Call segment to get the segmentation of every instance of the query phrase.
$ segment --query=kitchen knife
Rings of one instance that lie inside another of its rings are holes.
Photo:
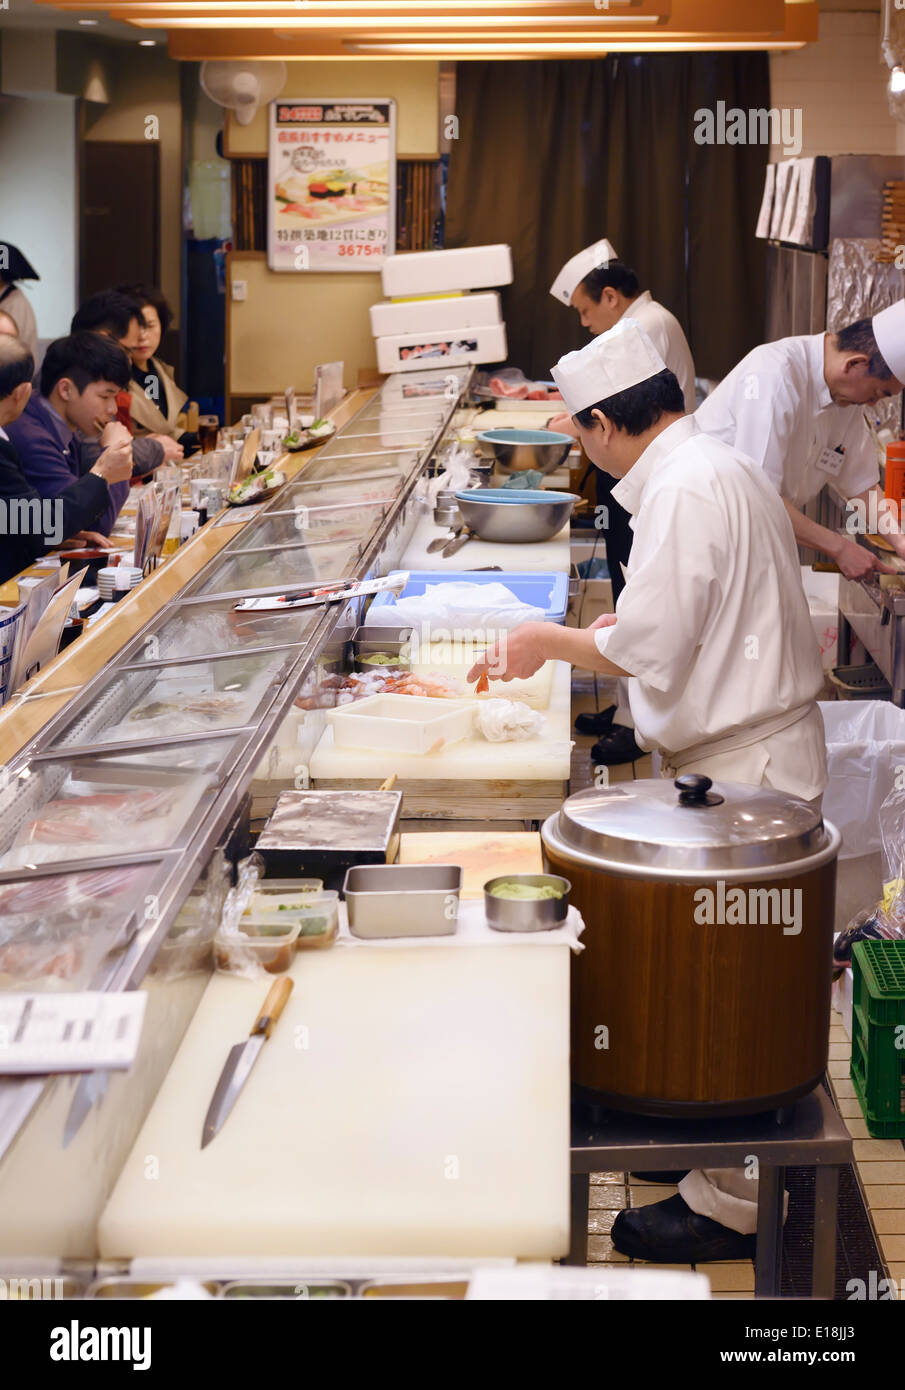
[[[63,1147],[67,1148],[94,1105],[102,1101],[107,1090],[109,1076],[106,1071],[91,1071],[80,1076],[77,1082],[73,1098],[64,1127]]]
[[[201,1148],[205,1147],[215,1137],[230,1113],[252,1069],[265,1042],[270,1036],[273,1026],[282,1013],[293,987],[293,979],[284,975],[271,987],[247,1040],[232,1047],[229,1053],[213,1095],[203,1126]]]
[[[441,554],[443,558],[448,558],[455,554],[471,539],[477,534],[465,525],[459,534],[442,549]]]

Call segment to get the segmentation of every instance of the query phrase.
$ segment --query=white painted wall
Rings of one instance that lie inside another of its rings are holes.
[[[67,333],[76,305],[76,252],[77,230],[76,182],[76,114],[74,97],[0,98],[0,235],[19,247],[41,276],[41,280],[20,285],[35,308],[39,338],[54,338]]]
[[[801,108],[802,116],[803,156],[850,154],[905,154],[905,125],[895,121],[889,113],[886,90],[888,71],[880,53],[881,25],[879,12],[821,13],[819,42],[803,49],[770,55],[771,98],[773,107]],[[784,156],[782,149],[772,148],[770,158],[774,161]]]

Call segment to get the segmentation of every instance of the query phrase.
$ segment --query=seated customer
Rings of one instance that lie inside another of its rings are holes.
[[[175,382],[172,369],[156,355],[172,319],[170,307],[160,291],[139,285],[117,287],[121,293],[137,304],[142,314],[143,324],[137,347],[128,348],[132,361],[131,414],[134,431],[137,436],[149,433],[172,436],[187,451],[198,449],[198,434],[185,430],[185,420],[182,410],[188,398]]]
[[[58,547],[67,539],[102,540],[91,529],[110,504],[110,485],[127,480],[131,473],[131,442],[128,437],[105,449],[91,470],[72,482],[53,498],[43,497],[25,479],[18,454],[5,429],[18,419],[31,397],[34,360],[27,346],[11,334],[0,336],[0,584],[11,578],[51,548]]]
[[[19,333],[18,326],[12,316],[0,309],[0,335],[19,337]]]
[[[30,300],[21,289],[18,282],[24,280],[39,280],[38,274],[18,247],[0,238],[0,306],[17,324],[17,336],[21,337],[33,355],[37,354],[38,335],[36,317]]]
[[[128,354],[137,346],[143,326],[141,310],[135,302],[117,291],[110,290],[97,293],[83,302],[72,319],[70,332],[88,330],[113,338]],[[144,474],[163,463],[182,457],[182,448],[167,434],[149,434],[133,450],[136,474]],[[130,433],[134,433],[131,417],[131,394],[127,387],[119,392],[117,398],[117,417]]]
[[[6,430],[20,457],[26,479],[42,497],[57,497],[73,482],[89,472],[98,461],[99,451],[125,437],[124,427],[115,421],[117,395],[129,381],[129,358],[117,344],[100,333],[79,332],[49,344],[41,370],[41,393],[32,395],[19,418]],[[130,490],[127,479],[111,483],[106,507],[96,521],[94,529],[107,537]],[[100,446],[83,442],[82,435],[96,438],[100,432]]]

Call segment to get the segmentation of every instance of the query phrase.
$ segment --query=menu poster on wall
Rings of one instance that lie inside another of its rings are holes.
[[[395,102],[391,99],[280,99],[271,103],[268,180],[269,194],[268,265],[274,271],[330,271],[379,269],[387,256],[395,251]]]

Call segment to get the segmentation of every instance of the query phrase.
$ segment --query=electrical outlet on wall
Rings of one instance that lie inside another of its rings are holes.
[[[245,301],[247,297],[247,280],[233,279],[231,283],[231,294],[232,300],[236,302]]]

